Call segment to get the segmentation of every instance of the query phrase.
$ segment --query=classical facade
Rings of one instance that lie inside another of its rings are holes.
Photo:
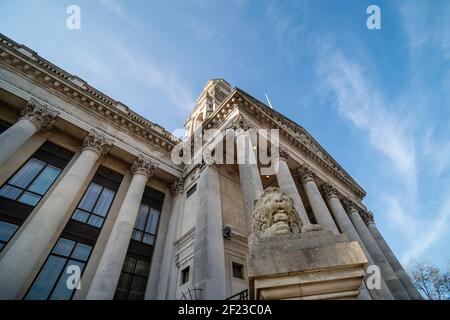
[[[134,112],[127,106],[98,91],[83,80],[57,67],[28,48],[0,34],[0,299],[220,299],[244,297],[249,287],[249,273],[260,272],[257,265],[249,266],[256,249],[252,251],[253,238],[263,250],[269,250],[269,237],[299,237],[317,246],[332,238],[336,260],[345,261],[347,255],[338,244],[343,243],[358,251],[361,268],[375,264],[381,272],[381,287],[373,290],[362,280],[365,272],[355,273],[347,279],[357,289],[328,289],[326,296],[302,292],[302,298],[421,299],[406,273],[376,227],[373,216],[362,203],[365,192],[339,164],[300,126],[238,88],[232,88],[224,79],[214,79],[207,82],[185,124],[186,136],[183,140]],[[279,157],[274,174],[261,174],[264,165],[256,155],[261,147],[251,135],[259,129],[276,129],[279,136]],[[198,160],[196,152],[184,147],[196,144],[222,154],[227,161],[210,163],[205,160],[177,163],[174,154],[184,159],[188,153]],[[233,144],[224,146],[226,133],[219,139],[211,131],[222,133],[233,128]],[[297,259],[312,259],[309,266],[322,264],[320,255]],[[277,298],[267,290],[254,298]],[[255,287],[263,281],[255,276]],[[251,159],[241,163],[235,159]]]

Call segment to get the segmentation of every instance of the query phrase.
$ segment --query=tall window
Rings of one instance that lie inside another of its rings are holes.
[[[18,225],[1,221],[0,222],[0,252],[4,248],[15,232],[18,228]]]
[[[132,235],[132,239],[151,245],[155,244],[154,243],[157,228],[160,212],[156,209],[146,204],[141,203],[139,210],[138,216],[136,221]]]
[[[82,273],[92,250],[92,246],[66,238],[60,237],[44,265],[24,298],[27,300],[66,300],[71,299],[74,293],[74,289],[68,285],[68,277],[74,274],[68,267],[77,265]]]
[[[127,256],[125,260],[114,298],[116,300],[142,300],[144,296],[149,271],[150,263],[147,261],[136,258],[135,257]]]
[[[0,189],[0,196],[26,204],[31,206],[35,206],[50,187],[70,159],[74,154],[49,142],[46,142]]]
[[[101,167],[87,189],[77,207],[72,217],[72,219],[88,224],[97,228],[101,228],[108,212],[120,183],[122,176],[105,168]]]

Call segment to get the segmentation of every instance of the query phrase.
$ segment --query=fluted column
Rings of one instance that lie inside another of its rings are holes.
[[[251,240],[254,203],[263,193],[263,188],[257,163],[251,138],[249,131],[252,128],[247,124],[243,118],[239,118],[233,127],[235,131],[237,155],[239,169],[240,183],[244,207],[244,211],[246,216],[247,236]]]
[[[176,232],[177,226],[180,222],[180,217],[183,212],[184,198],[184,179],[181,178],[173,183],[170,188],[173,196],[169,223],[167,235],[165,241],[163,258],[161,264],[161,271],[159,279],[157,292],[150,296],[150,299],[155,297],[162,300],[170,299],[170,290],[172,281],[171,276],[173,272],[174,264],[174,243],[176,240]]]
[[[357,241],[361,247],[370,265],[374,264],[373,260],[367,249],[349,218],[342,204],[337,195],[337,191],[335,187],[330,184],[326,184],[324,188],[324,196],[338,225],[341,231],[347,234],[350,240]],[[384,299],[392,300],[393,297],[383,279],[381,279],[381,290],[373,289],[369,290],[370,294],[372,298],[377,300]],[[364,284],[364,288],[362,287],[360,288],[367,291],[365,285],[367,277],[365,277]]]
[[[20,298],[19,294],[21,290],[26,284],[28,279],[34,270],[38,269],[42,256],[46,251],[50,244],[56,241],[59,235],[57,232],[66,222],[68,218],[68,211],[79,191],[85,183],[96,162],[101,156],[106,154],[112,145],[112,141],[92,130],[85,139],[83,145],[83,150],[60,182],[38,210],[29,223],[25,225],[23,230],[0,261],[0,299],[13,299]]]
[[[387,243],[386,242],[376,226],[374,222],[374,218],[372,213],[368,212],[364,212],[362,216],[367,225],[369,230],[392,268],[406,290],[408,294],[411,299],[419,300],[423,300],[422,296],[419,293],[406,272]]]
[[[220,188],[220,176],[217,168],[213,165],[207,165],[200,174],[198,182],[198,195],[199,199],[195,230],[193,265],[193,284],[197,288],[202,288],[202,299],[226,299],[226,282],[225,263],[224,246],[222,232],[222,210]]]
[[[91,300],[112,300],[117,286],[130,241],[132,233],[138,214],[140,205],[146,184],[148,180],[153,174],[157,166],[151,161],[141,156],[133,163],[131,169],[133,176],[129,187],[121,206],[115,222],[89,289],[86,299]]]
[[[43,128],[46,129],[51,129],[57,116],[58,116],[59,112],[53,110],[46,106],[40,104],[36,101],[32,99],[28,103],[27,105],[21,113],[21,118],[15,124],[10,127],[0,135],[0,168],[4,162],[28,140],[37,132]]]
[[[278,183],[280,190],[290,196],[293,200],[295,208],[299,216],[303,223],[303,226],[307,228],[311,225],[304,206],[302,202],[301,198],[287,163],[288,154],[286,150],[280,148],[279,159],[279,165],[278,170],[276,174]]]
[[[306,193],[314,215],[318,224],[326,230],[332,231],[335,234],[339,234],[339,231],[320,193],[314,180],[314,174],[311,169],[306,166],[302,166],[296,169],[296,177],[300,179],[303,184]]]
[[[389,288],[391,293],[395,299],[401,299],[403,300],[410,299],[406,292],[381,250],[378,246],[375,240],[360,215],[356,204],[351,199],[347,199],[346,204],[350,218],[353,224],[365,245],[370,255],[377,266],[379,266],[383,278]]]

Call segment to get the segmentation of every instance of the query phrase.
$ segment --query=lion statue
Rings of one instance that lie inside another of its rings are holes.
[[[263,194],[255,203],[253,224],[252,226],[253,236],[256,238],[266,237],[283,234],[294,233],[300,233],[302,229],[303,224],[294,207],[292,198],[285,194],[275,187],[270,187],[265,189]]]

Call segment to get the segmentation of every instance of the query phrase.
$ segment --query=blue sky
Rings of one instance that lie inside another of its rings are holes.
[[[442,267],[448,266],[450,256],[450,1],[323,1],[253,1],[247,0],[137,1],[102,0],[88,1],[0,0],[0,31],[20,43],[25,44],[53,63],[82,78],[98,89],[129,106],[140,114],[172,131],[181,127],[204,83],[210,78],[221,77],[263,101],[266,92],[275,108],[306,128],[368,192],[364,202],[374,213],[378,227],[403,263],[412,259],[425,259]],[[367,6],[376,3],[381,9],[382,30],[370,30],[366,28]],[[81,30],[66,29],[66,8],[73,3],[81,8]]]

